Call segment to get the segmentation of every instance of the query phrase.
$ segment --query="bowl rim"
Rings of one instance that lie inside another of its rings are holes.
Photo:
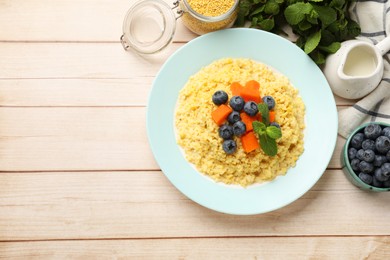
[[[348,150],[350,142],[352,138],[355,134],[359,132],[367,126],[371,124],[377,124],[382,125],[386,127],[390,127],[390,123],[389,123],[377,121],[373,122],[367,122],[360,125],[353,130],[348,136],[343,149],[342,151],[342,155],[344,160],[344,165],[342,165],[342,168],[346,168],[346,169],[348,173],[360,186],[361,187],[367,190],[382,192],[383,191],[390,191],[390,188],[382,188],[373,186],[366,183],[361,180],[352,168],[348,157]]]

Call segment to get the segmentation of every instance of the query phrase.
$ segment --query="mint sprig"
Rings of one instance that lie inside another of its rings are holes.
[[[255,121],[253,122],[252,123],[252,124],[254,132],[260,135],[261,133],[261,135],[266,133],[266,129],[267,127],[263,122]]]
[[[274,126],[269,126],[266,128],[266,132],[267,136],[268,136],[273,139],[278,139],[282,137],[282,135],[281,131],[278,127]]]
[[[269,124],[269,112],[268,105],[264,103],[259,103],[258,106],[258,110],[261,115],[262,119],[262,121],[265,125],[266,126],[270,125]]]
[[[266,154],[270,156],[275,156],[278,150],[276,140],[282,137],[282,133],[280,128],[269,124],[269,110],[267,104],[261,103],[257,105],[262,118],[262,122],[258,121],[252,122],[254,132],[258,135],[259,139],[260,146],[264,152]]]
[[[266,135],[262,134],[264,135],[259,135],[260,145],[262,149],[265,153],[266,154],[270,156],[274,156],[277,154],[278,148],[277,150],[277,145],[275,139],[270,138],[268,135]]]
[[[318,64],[323,64],[329,54],[334,53],[340,48],[340,43],[346,40],[353,39],[360,34],[361,29],[358,23],[351,19],[348,11],[351,3],[356,0],[252,0],[240,0],[240,6],[236,26],[244,26],[248,20],[251,27],[272,32],[278,34],[288,34],[285,28],[291,29],[298,38],[295,42],[302,49]]]

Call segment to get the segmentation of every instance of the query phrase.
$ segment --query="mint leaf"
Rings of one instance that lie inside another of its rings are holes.
[[[262,5],[250,13],[250,16],[253,16],[260,13],[264,11],[265,7],[265,5]]]
[[[287,22],[291,25],[296,25],[304,19],[306,14],[309,14],[313,7],[310,3],[297,2],[297,3],[290,5],[285,9],[284,14],[285,17]]]
[[[345,4],[345,0],[332,0],[329,4],[330,7],[338,8],[342,8]]]
[[[322,46],[326,46],[330,45],[334,42],[338,42],[334,34],[327,29],[321,31],[321,44]]]
[[[266,130],[266,125],[263,123],[258,121],[254,121],[253,123],[252,121],[252,127],[253,125],[254,132],[260,135],[264,134]]]
[[[313,33],[308,37],[306,42],[304,48],[305,53],[308,54],[314,50],[318,45],[321,39],[321,30],[317,31],[318,32]]]
[[[320,51],[316,50],[314,51],[309,54],[312,59],[316,64],[321,65],[319,64],[324,64],[326,60],[324,54],[323,55]]]
[[[313,15],[307,17],[307,21],[312,24],[314,25],[318,25],[318,21],[317,16],[316,18],[314,14],[315,14],[313,11]]]
[[[267,136],[269,135],[264,134],[263,135],[259,135],[260,145],[265,154],[269,155],[270,156],[275,156],[277,153],[277,145],[275,140]]]
[[[314,9],[312,9],[307,17],[308,19],[311,18],[315,19],[319,18],[319,16],[318,12]]]
[[[310,29],[312,26],[312,24],[305,20],[304,20],[298,24],[299,29],[303,31]]]
[[[357,36],[361,33],[361,29],[358,23],[352,20],[347,20],[346,32],[343,39],[353,38]]]
[[[262,117],[262,121],[267,127],[269,124],[269,112],[268,105],[264,103],[259,103],[258,105],[258,109]]]
[[[249,15],[252,5],[251,1],[249,0],[241,0],[239,4],[239,9],[237,17],[235,24],[238,26],[242,26],[245,24],[246,16]]]
[[[258,20],[259,22],[259,17],[253,17],[251,22],[251,26],[249,27],[253,28],[257,26]],[[262,16],[261,19],[260,20],[262,20]]]
[[[322,23],[322,29],[326,28],[327,26],[331,24],[337,20],[337,15],[336,11],[332,8],[328,6],[325,6],[313,5],[313,9],[317,12],[318,16]]]
[[[273,139],[277,139],[282,137],[282,134],[281,129],[275,126],[268,126],[266,129],[266,133],[269,137]]]
[[[328,53],[333,53],[337,52],[337,50],[341,47],[341,43],[339,42],[334,42],[329,45],[327,46],[318,46],[318,49]]]
[[[274,27],[274,21],[273,16],[272,18],[263,20],[257,23],[257,26],[261,29],[267,31],[271,31]]]
[[[265,12],[267,14],[275,15],[279,13],[279,4],[274,0],[268,0],[265,5],[264,13]]]

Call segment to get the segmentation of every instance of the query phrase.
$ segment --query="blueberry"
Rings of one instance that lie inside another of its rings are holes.
[[[358,158],[360,160],[364,160],[365,154],[365,153],[363,149],[359,149],[356,154],[356,158]]]
[[[382,183],[382,187],[385,188],[390,188],[390,177],[389,180],[386,181]]]
[[[270,126],[274,126],[280,129],[281,128],[279,124],[275,122],[271,122],[270,125]]]
[[[362,144],[362,148],[365,150],[369,149],[375,151],[375,141],[370,139],[367,139],[363,141]]]
[[[375,158],[373,164],[376,167],[381,167],[381,165],[387,162],[387,160],[386,156],[382,155],[375,155]]]
[[[234,135],[238,136],[238,137],[243,135],[246,131],[246,125],[241,121],[239,121],[233,124],[233,131]]]
[[[355,158],[356,159],[352,159],[350,163],[352,168],[355,172],[360,170],[359,169],[360,160]]]
[[[219,129],[219,136],[225,140],[230,139],[233,137],[233,130],[232,126],[228,125],[222,125]]]
[[[239,96],[233,96],[230,100],[229,104],[232,109],[236,111],[240,112],[244,107],[245,102],[243,98]]]
[[[383,186],[383,182],[378,180],[374,177],[372,181],[372,184],[371,185],[375,187],[382,188]]]
[[[372,183],[373,179],[374,178],[370,175],[366,173],[361,172],[361,174],[360,172],[358,176],[364,183],[365,181],[365,183],[370,185]]]
[[[255,116],[258,112],[258,107],[256,103],[252,101],[249,101],[245,103],[244,107],[244,111],[250,116]]]
[[[356,158],[357,150],[357,149],[352,147],[348,149],[348,156],[349,160],[355,159]]]
[[[268,105],[268,109],[271,110],[275,107],[275,101],[273,97],[269,96],[264,96],[262,99],[264,103]]]
[[[350,143],[352,147],[357,148],[355,149],[360,149],[363,141],[364,139],[364,134],[362,133],[356,133],[351,139]]]
[[[212,97],[212,100],[215,105],[219,105],[224,104],[228,101],[228,95],[225,91],[221,90],[219,90],[215,92]]]
[[[386,127],[382,129],[382,131],[381,135],[382,135],[386,136],[390,138],[390,127]]]
[[[364,129],[364,133],[365,137],[370,139],[374,140],[381,135],[382,130],[380,125],[378,124],[368,124]]]
[[[361,172],[366,173],[372,173],[374,171],[374,167],[372,163],[369,163],[365,161],[361,161],[359,164],[359,168]]]
[[[389,150],[386,154],[386,158],[389,163],[390,161],[390,152]]]
[[[241,120],[241,117],[239,112],[235,111],[234,111],[230,113],[227,119],[230,124],[234,124],[236,122]]]
[[[380,170],[381,169],[383,175],[388,176],[390,177],[390,163],[385,163],[381,166]]]
[[[390,138],[386,136],[380,136],[376,139],[375,143],[376,149],[379,153],[386,154],[390,149]]]
[[[382,182],[387,181],[390,177],[390,176],[388,176],[384,175],[381,169],[382,168],[377,168],[374,173],[375,178],[380,181]]]
[[[235,141],[233,140],[225,140],[222,145],[223,149],[225,152],[225,153],[229,154],[233,154],[236,150],[237,149],[237,145]]]
[[[373,162],[375,158],[375,155],[374,151],[370,150],[364,150],[363,160],[369,163]]]

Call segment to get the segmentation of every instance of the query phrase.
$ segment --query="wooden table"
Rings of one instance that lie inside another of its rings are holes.
[[[195,37],[179,22],[173,44],[163,53],[146,60],[131,52],[125,52],[119,42],[124,16],[133,1],[80,0],[1,0],[0,5],[0,253],[0,258],[39,259],[59,259],[63,258],[96,259],[131,257],[135,259],[143,258],[190,259],[296,259],[390,259],[390,194],[365,193],[351,185],[341,171],[339,156],[344,140],[339,136],[333,157],[324,175],[312,189],[297,201],[279,210],[262,215],[246,216],[227,215],[209,210],[189,200],[170,184],[155,161],[148,143],[145,124],[147,99],[154,77],[169,55]],[[338,109],[352,105],[350,101],[337,98]]]

